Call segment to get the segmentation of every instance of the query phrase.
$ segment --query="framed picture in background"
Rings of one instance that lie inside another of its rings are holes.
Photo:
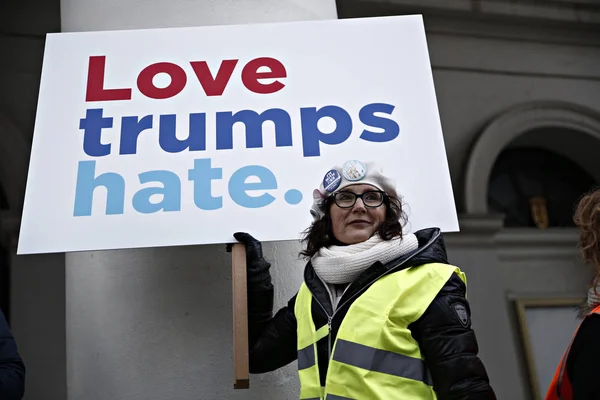
[[[578,317],[578,307],[585,300],[581,297],[538,297],[513,297],[518,323],[521,342],[527,367],[531,394],[531,398],[535,400],[543,400],[547,390],[551,382],[557,366],[577,327],[581,321]]]

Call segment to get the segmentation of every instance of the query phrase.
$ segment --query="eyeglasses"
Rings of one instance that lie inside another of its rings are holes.
[[[338,207],[343,208],[349,208],[354,206],[356,202],[357,198],[361,198],[362,202],[366,207],[375,208],[380,206],[383,202],[385,198],[385,193],[381,191],[368,191],[361,194],[357,194],[352,192],[339,192],[334,195],[334,200]]]

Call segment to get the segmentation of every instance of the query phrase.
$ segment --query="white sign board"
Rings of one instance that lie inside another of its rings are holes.
[[[397,17],[190,28],[50,34],[47,38],[18,254],[234,242],[232,233],[245,230],[263,241],[298,239],[311,222],[312,193],[330,168],[350,159],[377,161],[397,182],[410,222],[409,231],[436,225],[445,231],[458,231],[458,225],[422,19],[419,15]]]

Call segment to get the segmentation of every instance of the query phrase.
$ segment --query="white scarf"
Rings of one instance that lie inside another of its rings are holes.
[[[384,264],[412,251],[418,249],[418,240],[414,234],[404,234],[401,240],[400,237],[395,237],[390,240],[384,240],[377,234],[376,234],[366,241],[352,245],[340,246],[335,245],[328,248],[322,248],[312,257],[311,261],[317,275],[327,284],[346,284],[355,280],[359,275],[376,262],[379,261]]]

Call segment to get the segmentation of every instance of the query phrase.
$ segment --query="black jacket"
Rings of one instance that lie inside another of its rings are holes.
[[[25,387],[25,367],[21,358],[17,350],[16,344],[3,313],[0,311],[0,399],[5,400],[19,400],[23,398]]]
[[[454,273],[421,318],[409,326],[414,338],[418,342],[433,380],[435,390],[440,400],[496,400],[483,364],[477,355],[478,347],[475,334],[470,325],[470,307],[465,297],[466,287],[462,280]],[[263,373],[275,370],[297,359],[297,323],[294,312],[295,296],[272,317],[273,291],[269,273],[249,273],[248,290],[250,373]],[[427,229],[415,233],[419,242],[419,249],[385,265],[378,262],[371,266],[350,285],[339,302],[339,306],[332,321],[332,343],[334,342],[341,323],[352,302],[376,280],[384,274],[403,268],[434,262],[447,263],[445,246],[439,229]],[[316,300],[312,302],[312,314],[317,329],[325,325],[332,314],[331,302],[326,289],[309,262],[304,271],[304,280]],[[318,341],[317,346],[321,383],[324,387],[328,363],[328,337]],[[268,270],[269,264],[265,262],[264,266]]]
[[[600,358],[600,315],[593,315],[584,319],[574,339],[568,355],[566,369],[572,388],[574,400],[595,400],[600,399],[600,381],[598,378],[598,369],[597,365]]]

